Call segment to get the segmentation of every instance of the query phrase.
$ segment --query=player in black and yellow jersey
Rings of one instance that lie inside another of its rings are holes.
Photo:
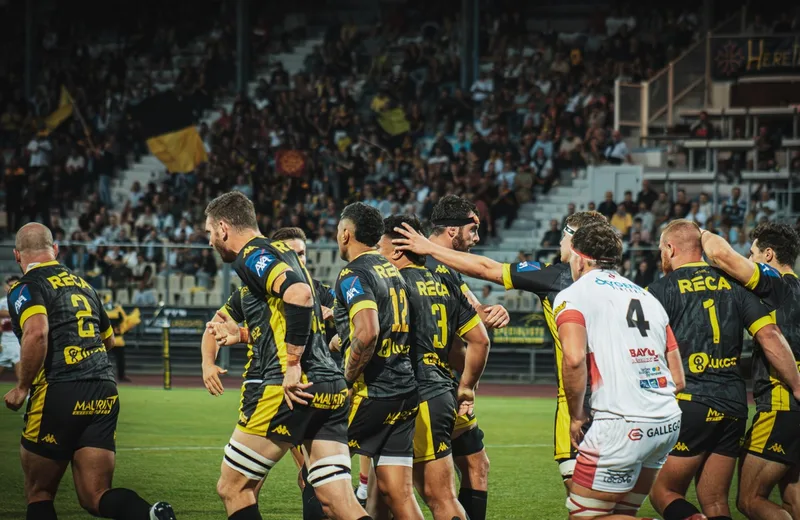
[[[800,460],[800,402],[797,398],[800,381],[800,372],[788,370],[791,380],[784,380],[776,367],[771,364],[763,347],[757,344],[754,349],[753,362],[754,394],[757,412],[745,442],[745,450],[739,471],[738,508],[749,518],[785,518],[788,511],[792,518],[800,518],[800,488],[797,471]],[[788,342],[795,360],[800,359],[800,280],[793,270],[800,248],[800,238],[791,226],[768,222],[758,225],[751,235],[752,241],[749,259],[738,254],[722,237],[706,231],[702,233],[703,248],[709,259],[756,294],[772,311],[778,325]],[[783,508],[769,500],[770,493],[779,484],[781,488]],[[786,365],[792,366],[786,354]]]
[[[412,480],[413,448],[415,421],[419,407],[419,397],[410,352],[409,324],[410,310],[406,285],[398,270],[375,249],[383,233],[383,219],[376,209],[362,203],[352,203],[343,210],[337,233],[340,256],[348,263],[340,273],[335,285],[337,302],[334,310],[337,329],[345,356],[345,378],[353,393],[348,432],[350,451],[371,457],[375,468],[376,481],[381,497],[396,518],[423,519],[422,514],[414,496]]]
[[[435,520],[450,520],[467,516],[457,499],[452,456],[451,439],[457,415],[469,413],[474,406],[475,388],[484,370],[489,350],[488,334],[478,315],[458,286],[447,277],[434,274],[425,267],[425,257],[411,252],[398,251],[391,240],[402,236],[393,229],[406,223],[420,233],[423,227],[415,217],[396,216],[384,219],[384,234],[379,243],[379,252],[401,271],[406,284],[410,307],[411,335],[411,349],[420,397],[420,409],[417,416],[414,440],[414,479],[415,487],[431,510]],[[456,337],[463,339],[467,346],[465,365],[458,384],[449,365],[449,353]]]
[[[589,225],[607,224],[605,217],[596,212],[579,212],[568,217],[560,245],[561,263],[550,265],[534,262],[524,262],[512,264],[498,262],[486,257],[466,253],[437,244],[433,237],[426,241],[420,234],[407,232],[405,241],[399,241],[416,252],[428,255],[428,267],[437,272],[452,272],[460,278],[459,273],[503,285],[508,290],[515,289],[533,292],[541,299],[546,321],[554,341],[554,351],[557,370],[558,396],[554,432],[554,457],[565,482],[571,478],[575,465],[576,450],[571,444],[569,431],[570,421],[566,397],[560,375],[563,356],[553,313],[552,303],[558,293],[573,283],[569,267],[570,250],[572,234],[581,227]]]
[[[67,466],[71,464],[75,486],[81,506],[93,515],[106,518],[144,520],[166,520],[175,518],[169,503],[160,502],[152,506],[132,490],[111,487],[115,463],[115,438],[119,408],[118,393],[107,351],[114,347],[114,335],[108,317],[96,292],[87,282],[56,261],[58,246],[54,244],[50,230],[40,224],[30,223],[17,231],[14,257],[25,275],[9,291],[8,301],[13,330],[20,340],[21,350],[17,385],[5,395],[6,407],[18,410],[30,393],[21,442],[21,459],[25,480],[28,520],[53,520],[57,518],[54,503],[56,493]]]
[[[125,342],[124,335],[141,322],[140,313],[138,308],[128,314],[121,305],[112,303],[110,295],[106,297],[106,311],[114,331],[115,341],[113,353],[116,360],[118,381],[127,382],[131,381],[126,374],[126,369]]]
[[[759,299],[731,277],[702,261],[701,232],[694,222],[676,219],[665,228],[660,239],[662,268],[666,276],[650,285],[649,290],[662,304],[667,312],[684,361],[686,387],[678,396],[683,414],[679,440],[658,476],[650,495],[653,506],[668,520],[682,520],[699,514],[698,510],[684,498],[691,481],[696,478],[698,498],[704,514],[710,518],[730,518],[728,495],[748,413],[745,382],[741,374],[739,364],[743,343],[743,331],[748,330],[763,347],[772,362],[781,351],[787,353],[785,341],[769,312]]]
[[[234,319],[208,323],[220,344],[253,343],[253,358],[247,370],[253,370],[253,380],[246,379],[244,400],[238,424],[225,451],[218,490],[230,518],[237,520],[260,519],[255,492],[271,468],[294,445],[303,444],[309,471],[309,480],[327,515],[333,518],[361,519],[368,518],[350,490],[350,459],[346,443],[347,392],[341,370],[332,359],[325,341],[321,307],[312,287],[310,277],[294,252],[283,242],[269,240],[260,235],[252,202],[239,192],[230,192],[214,199],[206,208],[206,227],[210,235],[210,242],[225,262],[231,263],[248,291],[241,292],[243,317],[249,326],[243,335]],[[249,397],[249,382],[255,389]]]

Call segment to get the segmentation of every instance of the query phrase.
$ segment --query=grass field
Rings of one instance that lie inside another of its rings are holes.
[[[174,389],[168,392],[158,388],[122,386],[120,390],[121,413],[117,436],[118,449],[115,485],[134,489],[149,501],[166,500],[172,503],[180,520],[225,519],[224,509],[215,491],[223,447],[229,438],[237,416],[238,394],[234,387],[218,398],[212,398],[202,389]],[[481,397],[476,408],[491,462],[488,518],[495,520],[552,520],[566,518],[564,490],[555,464],[552,460],[552,423],[554,412],[554,399]],[[23,519],[25,511],[18,449],[22,415],[3,408],[0,412],[0,519]],[[293,461],[287,456],[270,474],[260,499],[261,511],[266,520],[302,519],[300,498]],[[84,519],[93,518],[78,507],[69,471],[62,484],[56,503],[59,519]],[[655,514],[647,504],[642,514]],[[0,385],[0,391],[5,393],[10,385]]]

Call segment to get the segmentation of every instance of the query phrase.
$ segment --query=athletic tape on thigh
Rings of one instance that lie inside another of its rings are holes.
[[[376,466],[400,466],[413,467],[413,457],[401,457],[383,456],[379,456],[377,461]]]
[[[558,467],[560,472],[563,479],[571,479],[573,475],[576,465],[576,459],[571,459],[563,462],[559,463]]]
[[[639,510],[648,496],[644,494],[636,493],[631,492],[625,495],[617,504],[615,508],[615,511],[635,512]]]
[[[585,517],[589,518],[612,514],[617,503],[609,501],[604,501],[585,497],[570,493],[566,502],[566,506],[572,516],[579,517]]]
[[[308,481],[314,488],[339,480],[351,480],[351,460],[348,455],[340,454],[326,457],[315,462],[310,468],[308,474]]]
[[[276,462],[268,459],[239,442],[231,438],[228,445],[224,448],[224,463],[233,469],[239,472],[251,480],[261,480],[268,474]]]

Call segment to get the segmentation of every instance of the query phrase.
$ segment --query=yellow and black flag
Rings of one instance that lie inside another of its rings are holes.
[[[131,117],[139,123],[149,149],[167,168],[170,173],[187,173],[193,171],[200,164],[207,161],[208,157],[203,142],[194,124],[190,103],[180,97],[172,90],[153,95],[131,108]]]
[[[73,114],[73,101],[66,87],[62,86],[60,92],[59,105],[57,109],[44,118],[44,130],[41,131],[46,135],[48,135],[52,132]]]

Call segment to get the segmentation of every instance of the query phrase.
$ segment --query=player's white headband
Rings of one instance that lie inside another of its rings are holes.
[[[574,234],[576,230],[572,228],[568,225],[565,225],[563,232],[569,235],[574,235]]]

